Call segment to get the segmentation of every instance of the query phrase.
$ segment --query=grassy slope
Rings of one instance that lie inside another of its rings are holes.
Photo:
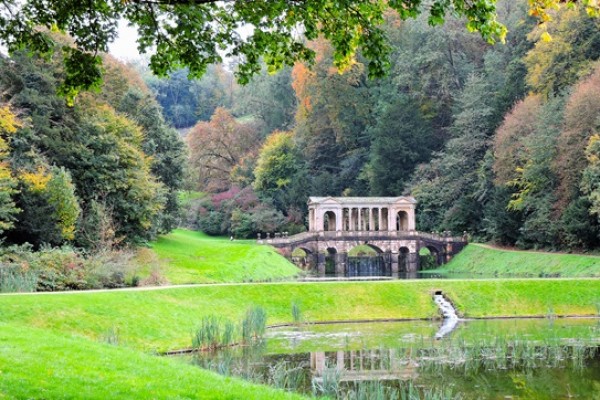
[[[296,267],[270,247],[258,245],[252,241],[231,241],[227,238],[211,237],[199,232],[179,229],[168,235],[162,236],[151,246],[161,260],[168,265],[164,273],[167,279],[174,284],[231,282],[277,280],[295,276],[299,271]]]
[[[238,284],[137,290],[35,294],[0,294],[0,398],[128,398],[279,399],[293,396],[272,389],[218,376],[197,368],[147,354],[154,349],[169,349],[189,346],[192,332],[201,316],[213,313],[237,319],[251,303],[267,308],[270,323],[291,320],[290,305],[292,301],[300,302],[307,320],[337,320],[429,317],[437,314],[429,293],[436,288],[447,292],[466,316],[544,315],[550,312],[561,314],[598,314],[600,301],[600,280],[532,280],[503,280],[459,281],[445,280],[378,282]],[[101,343],[99,339],[111,328],[118,330],[121,346],[115,347]]]
[[[430,294],[435,289],[441,289],[448,294],[463,314],[469,317],[546,315],[550,313],[562,314],[597,315],[600,307],[600,280],[491,280],[469,281],[437,280],[381,282],[290,283],[222,285],[198,287],[188,287],[141,291],[137,290],[123,291],[21,295],[0,295],[0,313],[4,322],[20,324],[97,339],[113,328],[117,329],[124,345],[145,350],[160,350],[188,347],[191,341],[191,334],[203,315],[215,314],[239,320],[249,305],[260,305],[266,309],[269,317],[268,324],[291,321],[291,302],[299,302],[305,318],[310,321],[403,318],[425,318],[438,315]]]
[[[574,254],[563,254],[495,249],[484,245],[470,244],[453,259],[442,271],[493,275],[536,276],[561,276],[565,277],[592,276],[600,277],[600,257]]]
[[[20,327],[16,325],[0,324],[0,398],[33,399],[110,399],[114,398],[133,399],[266,399],[300,399],[300,396],[285,393],[265,386],[255,385],[241,380],[228,378],[170,359],[153,356],[132,350],[73,337],[53,334],[43,330]]]

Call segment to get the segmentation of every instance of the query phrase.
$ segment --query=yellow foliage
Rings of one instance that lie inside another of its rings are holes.
[[[586,150],[586,157],[590,164],[594,165],[599,163],[600,159],[599,154],[595,151],[596,147],[598,147],[600,140],[600,136],[599,134],[595,134],[590,137]]]
[[[47,185],[50,180],[52,176],[45,168],[40,166],[35,172],[22,171],[19,175],[19,179],[23,182],[34,192],[40,192],[46,189]]]
[[[0,109],[0,134],[12,134],[16,132],[22,125],[15,115],[11,111],[8,106],[2,106]]]

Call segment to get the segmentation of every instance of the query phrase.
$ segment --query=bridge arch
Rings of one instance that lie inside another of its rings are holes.
[[[399,272],[408,272],[409,270],[409,257],[410,249],[404,246],[399,248],[398,257],[398,266]]]
[[[335,231],[336,229],[336,216],[335,212],[331,211],[328,211],[324,213],[323,218],[323,227],[325,231]]]
[[[405,211],[399,211],[396,216],[396,230],[401,231],[405,231],[409,230],[409,216],[407,212]]]
[[[336,266],[337,256],[338,252],[336,248],[332,247],[328,247],[325,251],[325,273],[328,274],[335,274],[336,272]]]
[[[443,264],[443,256],[444,252],[442,247],[427,243],[420,248],[419,254],[421,259],[420,263],[423,269],[439,266]],[[431,260],[434,265],[428,265],[427,258],[430,254]]]

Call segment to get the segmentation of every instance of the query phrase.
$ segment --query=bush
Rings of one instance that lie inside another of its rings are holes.
[[[32,292],[36,290],[37,282],[37,277],[36,273],[30,270],[25,266],[14,264],[10,264],[0,263],[0,292],[4,293],[11,292]]]
[[[127,250],[115,251],[106,251],[88,255],[66,246],[57,248],[43,247],[38,251],[33,252],[30,244],[4,248],[0,254],[0,263],[3,267],[0,276],[0,284],[5,285],[7,290],[16,291],[28,290],[47,291],[54,291],[111,288],[130,286],[134,283],[137,267],[132,260],[134,254]]]
[[[233,235],[238,238],[248,238],[253,237],[258,233],[281,231],[296,231],[303,229],[287,221],[283,214],[271,205],[260,201],[250,186],[240,190],[234,187],[227,191],[213,195],[202,200],[197,209],[196,228],[210,235]]]

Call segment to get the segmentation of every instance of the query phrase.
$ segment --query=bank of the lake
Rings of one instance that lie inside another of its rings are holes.
[[[468,245],[446,265],[442,268],[428,272],[443,273],[454,273],[490,276],[541,277],[600,277],[600,256],[543,252],[539,251],[526,251],[502,249],[482,244],[473,243]]]
[[[0,399],[201,399],[205,400],[242,399],[300,399],[304,397],[239,379],[226,377],[168,358],[155,356],[123,347],[94,341],[68,334],[56,334],[45,330],[13,324],[0,323]]]
[[[566,315],[598,315],[600,311],[600,279],[530,279],[526,280],[432,280],[410,281],[306,283],[236,284],[215,285],[148,290],[130,290],[36,294],[12,294],[0,295],[0,312],[4,322],[45,329],[54,333],[81,336],[98,341],[110,331],[118,331],[121,345],[147,351],[160,351],[190,346],[192,333],[203,316],[212,314],[238,321],[250,305],[261,306],[267,311],[269,324],[292,321],[291,304],[298,303],[306,321],[361,320],[373,320],[435,317],[439,314],[430,296],[434,290],[442,290],[454,303],[464,317],[500,317]]]
[[[151,244],[152,251],[156,253],[163,267],[162,272],[167,280],[173,284],[236,282],[271,281],[293,278],[301,271],[270,246],[259,245],[253,240],[232,240],[222,237],[212,237],[200,232],[182,229],[177,229],[169,234],[161,236]]]

